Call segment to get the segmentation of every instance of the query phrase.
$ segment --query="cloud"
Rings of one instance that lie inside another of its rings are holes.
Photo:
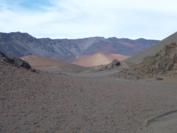
[[[76,38],[94,36],[103,36],[108,37],[112,36],[123,37],[136,38],[140,37],[161,39],[166,36],[176,31],[177,15],[177,10],[175,6],[177,3],[175,0],[162,1],[158,0],[155,1],[153,0],[144,1],[146,0],[133,0],[135,1],[126,0],[63,0],[0,0],[0,26],[1,32],[7,32],[18,31],[27,32],[35,36],[40,37],[65,38]]]

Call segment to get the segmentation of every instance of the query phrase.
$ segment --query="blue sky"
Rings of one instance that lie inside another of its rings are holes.
[[[51,6],[51,1],[49,0],[0,0],[1,4],[0,5],[2,5],[6,8],[9,8],[15,10],[19,10],[23,9],[30,10],[36,10],[34,11],[39,10],[41,10],[41,7],[46,7]]]
[[[112,37],[113,36],[121,38],[121,37],[136,38],[142,38],[162,39],[167,36],[177,31],[177,0],[131,0],[133,1],[127,0],[0,0],[0,32],[12,32],[16,31],[27,32],[37,37],[65,38],[78,38],[96,36]]]

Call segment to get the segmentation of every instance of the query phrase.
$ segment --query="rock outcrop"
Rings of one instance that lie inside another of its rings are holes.
[[[27,69],[31,69],[31,67],[27,62],[22,60],[18,58],[5,58],[4,60],[9,63],[12,64],[13,64],[17,67],[22,67]]]
[[[143,62],[137,66],[136,65],[136,70],[142,72],[140,73],[149,74],[155,75],[158,74],[166,74],[172,71],[176,71],[177,69],[177,45],[176,43],[172,43],[164,47],[164,49],[163,49],[158,53],[154,56],[145,58]]]
[[[30,64],[23,60],[19,58],[15,58],[6,56],[6,55],[1,52],[0,51],[0,55],[1,61],[4,61],[8,63],[16,66],[17,67],[21,67],[27,69],[31,69],[31,68]]]
[[[109,64],[107,65],[102,65],[94,67],[94,70],[98,71],[102,71],[109,70],[120,67],[121,66],[121,62],[115,59]]]
[[[143,62],[139,64],[133,65],[132,64],[131,68],[122,70],[118,75],[120,76],[118,77],[131,78],[141,78],[152,77],[165,76],[177,76],[177,43],[171,43],[167,45],[162,49],[162,50],[153,56],[151,56],[144,58]]]

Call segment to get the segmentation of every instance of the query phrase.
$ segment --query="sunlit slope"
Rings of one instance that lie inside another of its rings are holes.
[[[128,58],[128,57],[123,55],[117,54],[108,54],[100,53],[96,53],[96,54],[85,56],[79,58],[74,61],[73,64],[77,64],[77,65],[90,67],[93,66],[105,65],[110,63],[115,59],[119,61],[122,61]]]
[[[30,56],[25,56],[20,58],[26,61],[34,68],[38,70],[49,71],[74,71],[72,72],[77,71],[81,71],[83,68],[79,66],[71,64],[65,63],[64,61],[54,60],[56,59],[51,59],[44,57],[33,55],[28,55]]]

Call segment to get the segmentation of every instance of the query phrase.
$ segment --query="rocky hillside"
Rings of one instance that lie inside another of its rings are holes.
[[[158,53],[163,49],[164,49],[165,46],[170,44],[173,43],[177,43],[177,32],[169,36],[161,41],[160,41],[158,45],[155,45],[149,48],[144,50],[136,55],[132,57],[127,60],[127,63],[132,64],[137,64],[141,63],[144,59],[145,58],[150,56],[154,56]]]
[[[143,62],[136,67],[138,72],[141,72],[141,74],[146,74],[154,76],[154,75],[161,74],[168,74],[170,73],[177,74],[177,43],[171,43],[167,45],[154,56],[152,56],[145,58]]]
[[[119,74],[118,73],[119,77],[132,78],[141,78],[156,77],[163,76],[172,77],[177,76],[177,43],[175,42],[169,44],[164,46],[164,48],[159,51],[159,52],[152,56],[149,56],[145,58],[144,59],[141,63],[132,65],[127,69],[123,69]]]
[[[112,38],[108,38],[108,39],[101,37],[97,37],[78,39],[54,39],[44,38],[38,39],[26,33],[14,32],[12,33],[0,33],[0,50],[4,53],[9,56],[15,57],[19,57],[29,55],[37,55],[59,59],[62,59],[70,61],[75,58],[78,57],[85,55],[88,55],[100,52],[107,53],[115,53],[124,55],[129,56],[131,56],[146,48],[150,47],[153,45],[158,43],[160,41],[154,40],[139,39],[135,40],[126,39]]]
[[[156,45],[130,58],[123,63],[125,63],[130,67],[125,69],[124,69],[119,72],[118,75],[119,77],[130,78],[144,78],[149,77],[168,76],[166,77],[173,76],[171,77],[177,76],[177,32],[162,40],[158,45]]]

